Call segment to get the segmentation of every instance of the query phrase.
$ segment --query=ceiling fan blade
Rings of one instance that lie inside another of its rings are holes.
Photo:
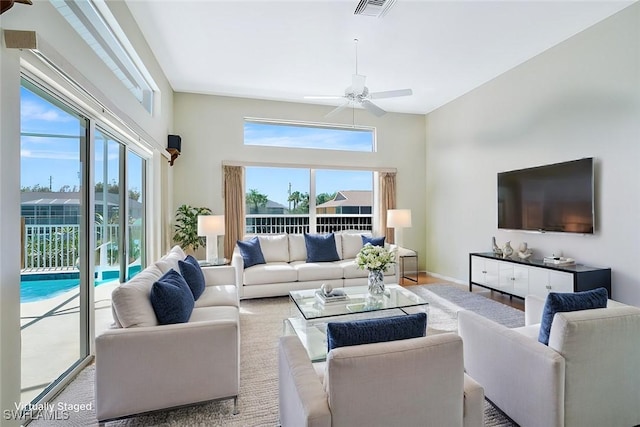
[[[365,84],[366,76],[357,74],[353,74],[352,77],[352,84],[351,88],[354,94],[362,94],[364,90],[365,86]]]
[[[378,99],[396,97],[413,95],[411,94],[413,93],[411,89],[402,89],[400,90],[396,90],[377,92],[371,93],[370,96],[371,99]]]
[[[346,108],[350,103],[348,102],[346,102],[344,103],[328,113],[324,116],[325,118],[329,118],[335,115]]]
[[[361,104],[368,111],[378,117],[380,117],[387,113],[386,112],[386,111],[382,109],[368,100],[363,100]]]
[[[311,96],[304,96],[304,99],[327,100],[341,99],[344,98],[344,95],[313,95]]]

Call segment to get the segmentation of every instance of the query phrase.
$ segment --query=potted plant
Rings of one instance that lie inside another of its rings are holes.
[[[201,246],[204,245],[205,238],[198,236],[197,229],[197,219],[199,215],[209,215],[212,213],[211,209],[204,207],[194,207],[184,203],[183,205],[179,206],[176,212],[176,222],[174,226],[175,232],[173,239],[178,244],[186,251],[190,250],[194,252]]]

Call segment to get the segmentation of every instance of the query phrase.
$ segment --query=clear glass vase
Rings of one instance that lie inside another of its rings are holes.
[[[368,290],[371,295],[380,295],[384,294],[385,288],[383,270],[369,270],[368,277]]]

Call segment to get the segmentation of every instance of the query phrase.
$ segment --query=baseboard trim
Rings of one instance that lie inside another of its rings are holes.
[[[434,277],[461,285],[468,285],[468,282],[464,281],[454,278],[437,273],[428,271],[424,272],[430,276]]]

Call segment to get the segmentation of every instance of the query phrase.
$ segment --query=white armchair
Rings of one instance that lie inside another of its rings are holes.
[[[458,331],[464,342],[464,361],[466,372],[483,385],[486,396],[515,421],[522,426],[556,427],[589,426],[632,426],[640,424],[640,371],[637,364],[640,359],[640,309],[609,300],[607,308],[556,313],[551,326],[549,346],[537,342],[544,300],[534,296],[528,296],[525,301],[525,327],[510,329],[469,311],[460,311],[458,317]]]
[[[279,345],[279,380],[280,422],[283,427],[294,427],[389,426],[393,425],[412,426],[484,426],[484,395],[482,387],[463,372],[462,340],[454,334],[441,334],[426,337],[336,348],[329,352],[326,363],[312,365],[304,348],[296,336],[281,337]]]

